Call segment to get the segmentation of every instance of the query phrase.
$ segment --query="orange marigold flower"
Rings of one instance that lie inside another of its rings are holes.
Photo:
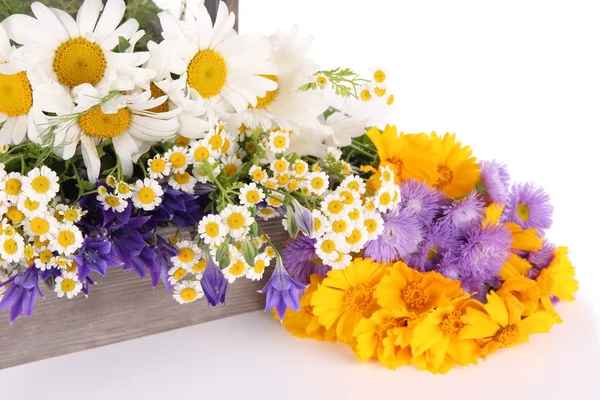
[[[433,150],[436,156],[437,171],[435,185],[439,189],[450,197],[458,197],[470,193],[475,187],[480,178],[479,164],[477,162],[476,158],[472,156],[472,149],[468,146],[462,146],[460,142],[456,141],[456,135],[447,133],[442,137],[433,132],[431,135]]]

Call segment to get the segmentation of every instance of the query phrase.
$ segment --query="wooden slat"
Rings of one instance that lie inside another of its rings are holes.
[[[243,278],[228,287],[226,306],[209,307],[204,299],[185,305],[179,305],[160,283],[156,290],[152,291],[149,278],[141,279],[133,273],[124,273],[118,267],[109,271],[105,277],[97,276],[97,285],[91,288],[89,298],[80,295],[73,299],[59,298],[47,287],[42,288],[47,299],[38,299],[33,316],[29,319],[21,317],[9,326],[9,310],[0,310],[0,369],[34,361],[136,338],[264,308],[264,295],[257,293],[266,283],[268,278],[255,282]],[[282,248],[283,242],[287,236],[283,230],[280,219],[274,219],[261,224],[278,248]]]

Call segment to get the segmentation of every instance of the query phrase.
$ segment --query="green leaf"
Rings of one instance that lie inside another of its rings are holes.
[[[254,265],[255,259],[258,253],[258,249],[253,239],[246,239],[241,242],[242,248],[242,254],[246,262],[250,265]]]
[[[131,47],[131,45],[130,43],[125,37],[119,36],[119,42],[115,49],[113,51],[117,53],[123,53]]]

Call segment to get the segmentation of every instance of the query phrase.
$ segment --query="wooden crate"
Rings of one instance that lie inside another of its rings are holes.
[[[0,369],[34,361],[158,333],[243,313],[263,309],[265,302],[265,295],[257,293],[267,283],[268,277],[256,282],[246,279],[238,280],[227,288],[226,306],[209,307],[204,299],[185,305],[178,304],[160,283],[153,292],[149,277],[142,279],[132,272],[123,272],[121,268],[113,268],[103,277],[94,274],[98,284],[90,288],[90,295],[88,299],[81,294],[73,299],[61,298],[44,285],[40,285],[46,297],[38,300],[31,318],[19,317],[11,327],[9,323],[9,310],[0,310]],[[280,218],[261,223],[262,228],[270,235],[275,246],[280,249],[287,237]]]

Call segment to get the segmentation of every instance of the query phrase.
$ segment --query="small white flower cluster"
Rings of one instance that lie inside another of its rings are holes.
[[[362,86],[359,90],[359,96],[362,101],[367,103],[375,101],[377,99],[385,99],[386,104],[391,106],[395,100],[393,94],[387,93],[387,84],[386,86],[387,74],[383,68],[379,67],[372,71],[372,79],[369,83]]]
[[[62,271],[62,276],[56,278],[55,291],[59,297],[66,296],[71,298],[79,293],[83,285],[78,281],[76,264],[73,258],[83,243],[82,231],[75,225],[85,212],[77,206],[61,204],[55,197],[59,190],[59,180],[56,172],[45,166],[32,169],[26,176],[16,172],[6,173],[4,163],[0,166],[0,283],[33,264],[42,271],[55,267]]]
[[[352,253],[359,253],[368,241],[375,240],[382,234],[384,227],[383,213],[396,207],[400,201],[400,192],[395,182],[395,173],[388,167],[381,167],[379,171],[381,175],[380,180],[369,182],[374,186],[380,186],[373,195],[367,197],[367,184],[360,176],[352,175],[345,178],[335,190],[326,192],[320,204],[320,208],[312,211],[313,227],[310,237],[316,239],[315,247],[316,253],[323,262],[335,269],[344,269],[353,259]],[[287,227],[287,220],[283,225]]]

